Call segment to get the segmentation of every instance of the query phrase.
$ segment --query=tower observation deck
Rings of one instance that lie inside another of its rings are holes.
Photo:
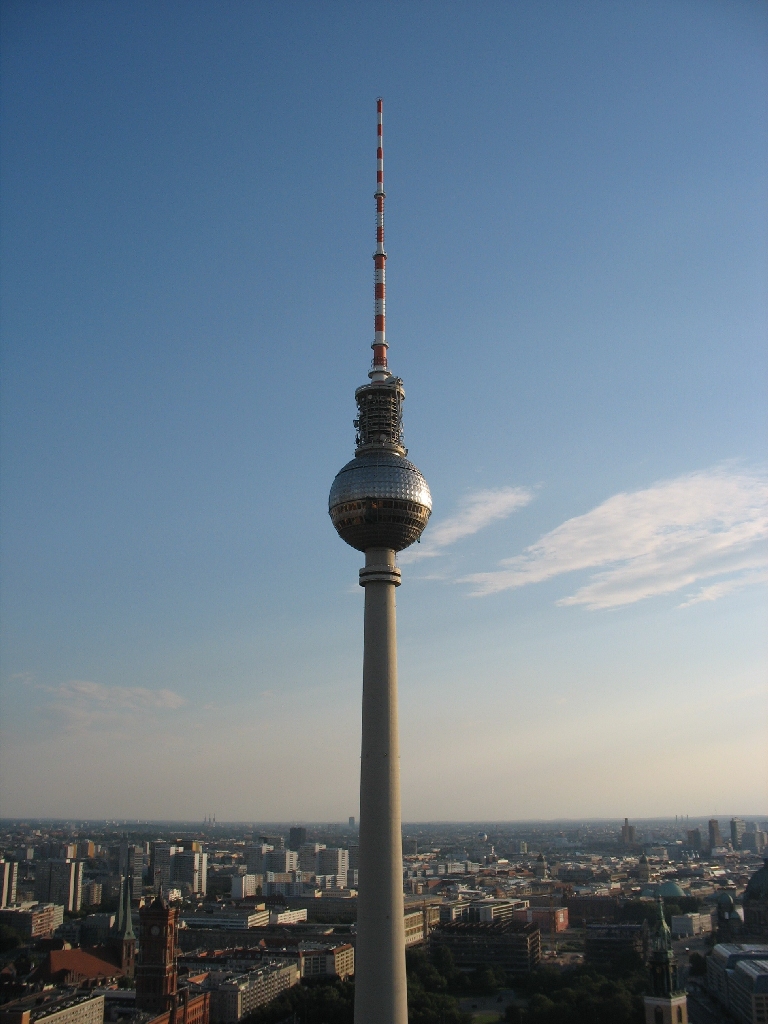
[[[384,182],[383,172],[382,99],[377,100],[378,128],[376,210],[376,249],[374,253],[374,338],[370,382],[355,390],[357,404],[355,457],[336,474],[329,496],[329,515],[342,540],[366,555],[366,565],[360,572],[360,585],[365,588],[364,650],[359,840],[359,882],[355,986],[355,1024],[407,1024],[407,1006],[403,909],[395,590],[402,580],[395,554],[418,540],[431,515],[432,501],[427,481],[407,456],[402,430],[403,381],[388,370],[385,318]]]

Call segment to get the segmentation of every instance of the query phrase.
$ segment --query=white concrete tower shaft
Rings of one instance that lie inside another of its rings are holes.
[[[400,585],[400,572],[395,563],[395,551],[388,548],[368,548],[365,568],[360,570],[360,584],[365,590],[364,647],[359,847],[359,885],[355,977],[355,1024],[408,1024],[403,896],[395,586]]]

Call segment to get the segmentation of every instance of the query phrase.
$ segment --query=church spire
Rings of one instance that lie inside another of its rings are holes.
[[[121,887],[121,911],[118,928],[118,933],[122,939],[126,939],[135,940],[135,936],[132,926],[131,901],[132,891],[130,876],[126,875],[123,880]]]
[[[673,950],[671,933],[665,919],[663,900],[659,895],[657,901],[657,916],[651,937],[651,951],[649,959],[650,991],[644,998],[644,1005],[646,1012],[646,1021],[656,1024],[687,1024],[687,999],[685,991],[680,987],[678,979],[677,961]]]

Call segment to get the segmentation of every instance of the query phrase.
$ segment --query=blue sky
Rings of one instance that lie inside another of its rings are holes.
[[[421,546],[401,557],[405,583],[398,592],[404,817],[479,819],[768,812],[766,742],[766,258],[768,9],[763,4],[732,2],[546,3],[18,3],[2,2],[2,662],[0,814],[342,820],[357,812],[363,591],[357,586],[358,554],[338,541],[326,513],[331,479],[353,453],[354,388],[366,380],[372,336],[376,95],[384,96],[389,364],[406,381],[405,443],[433,489],[434,513]]]

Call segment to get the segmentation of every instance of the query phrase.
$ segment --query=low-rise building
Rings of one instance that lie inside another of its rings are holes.
[[[335,893],[331,895],[309,896],[286,896],[285,900],[289,909],[307,909],[307,920],[316,922],[339,923],[350,923],[355,921],[357,917],[357,896],[348,891],[349,895],[342,896]]]
[[[291,909],[275,908],[269,914],[269,925],[294,924],[307,921],[307,908],[295,909]]]
[[[299,983],[300,979],[299,964],[294,961],[276,961],[243,974],[237,975],[230,975],[220,978],[209,976],[205,984],[210,990],[210,1017],[212,1024],[234,1024],[258,1008],[273,1000],[282,992]]]
[[[71,993],[63,994],[59,992],[44,992],[30,995],[6,1004],[0,1008],[0,1024],[103,1024],[104,1016],[104,997],[99,995],[75,995]]]
[[[233,876],[231,882],[231,899],[243,899],[257,895],[263,883],[263,875],[259,874],[245,874]]]
[[[730,994],[731,980],[738,964],[743,961],[768,961],[768,945],[755,944],[722,943],[715,946],[712,953],[706,960],[707,970],[707,988],[710,995],[720,1003],[724,1008],[728,1009],[730,1005]]]
[[[456,921],[436,928],[429,938],[430,951],[434,954],[440,946],[450,951],[457,966],[461,968],[473,968],[491,965],[499,967],[510,974],[526,974],[533,970],[541,959],[540,929],[535,923],[520,923],[512,921],[496,921],[489,923],[474,923],[462,921]]]
[[[404,912],[405,942],[406,948],[423,943],[427,940],[430,934],[440,923],[440,906],[436,904],[426,904],[418,907],[406,907]]]
[[[618,896],[604,895],[576,895],[568,897],[566,903],[571,927],[583,927],[589,924],[606,924],[619,922],[620,902]]]
[[[681,915],[673,915],[671,918],[671,931],[672,935],[679,938],[686,937],[692,937],[704,934],[709,934],[712,930],[712,919],[710,914],[688,913]]]
[[[729,980],[729,1010],[743,1024],[764,1024],[768,1019],[768,960],[745,960],[738,961]]]
[[[93,946],[106,944],[116,922],[116,914],[108,912],[98,912],[86,916],[81,922],[80,940],[84,946]]]
[[[37,903],[35,901],[0,910],[0,923],[4,924],[13,929],[25,940],[48,937],[63,923],[64,906],[60,905]]]
[[[538,906],[516,909],[513,914],[513,920],[523,922],[536,922],[543,934],[556,934],[566,931],[569,926],[569,913],[567,908],[555,906],[551,908]]]
[[[585,939],[585,962],[600,969],[612,967],[633,960],[641,964],[646,962],[649,949],[649,930],[647,922],[637,924],[587,925]]]
[[[336,976],[343,980],[354,974],[354,947],[348,943],[336,946],[321,948],[302,948],[300,952],[300,972],[302,979],[308,978]]]
[[[251,928],[263,926],[270,922],[270,914],[263,904],[256,908],[249,908],[243,909],[232,907],[217,908],[215,912],[204,912],[182,913],[181,918],[183,925],[189,928],[202,928],[225,929],[231,931],[246,931]]]

